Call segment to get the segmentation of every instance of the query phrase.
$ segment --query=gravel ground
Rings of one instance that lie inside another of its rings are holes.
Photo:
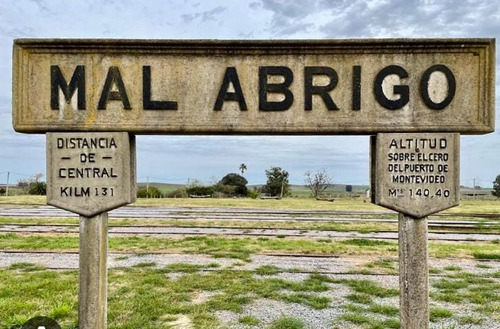
[[[285,271],[265,278],[277,278],[293,281],[300,281],[305,279],[310,275],[299,271],[316,271],[325,273],[331,278],[354,279],[366,279],[374,281],[386,288],[398,288],[398,275],[371,275],[349,274],[350,271],[362,269],[363,265],[375,261],[377,257],[362,257],[348,256],[340,258],[336,257],[301,257],[258,255],[253,255],[250,262],[243,262],[239,260],[221,258],[215,259],[206,255],[164,254],[148,254],[142,255],[118,253],[109,253],[109,268],[133,266],[142,263],[154,263],[157,268],[177,263],[187,263],[199,265],[220,264],[218,269],[227,268],[235,268],[245,270],[252,270],[265,265],[273,265]],[[353,292],[347,285],[339,284],[330,284],[330,290],[316,295],[330,298],[331,302],[328,308],[317,310],[301,304],[291,303],[267,299],[257,299],[245,306],[241,313],[235,313],[227,311],[217,312],[219,319],[227,328],[236,329],[262,329],[268,327],[270,323],[284,315],[300,318],[305,324],[307,329],[360,328],[351,323],[343,322],[338,317],[347,312],[343,306],[348,303],[346,296]],[[8,253],[0,252],[0,267],[7,267],[15,263],[24,262],[33,263],[51,268],[63,268],[78,269],[78,253],[63,253],[59,254],[45,253]],[[478,305],[443,303],[431,302],[431,307],[435,306],[444,307],[452,311],[454,315],[453,319],[430,324],[430,329],[443,329],[447,328],[462,329],[500,329],[500,324],[492,319],[481,316],[484,320],[480,325],[461,325],[457,322],[457,318],[469,315],[479,316],[471,310]],[[431,268],[444,271],[451,266],[459,266],[462,272],[491,276],[491,274],[500,271],[500,262],[481,262],[471,259],[431,259],[429,264]],[[256,317],[259,321],[259,325],[251,326],[240,324],[237,320],[246,314]],[[397,307],[399,302],[398,297],[375,300],[376,304],[389,304]],[[214,293],[200,292],[193,302],[200,303],[212,297]],[[183,275],[182,273],[170,273],[170,278],[175,279]],[[439,276],[431,275],[431,283],[441,278]],[[179,327],[188,329],[192,326],[188,322]],[[478,264],[488,265],[488,268],[478,267]],[[500,280],[495,280],[500,284]]]
[[[108,233],[115,235],[122,235],[133,234],[150,235],[156,237],[171,238],[172,236],[187,235],[232,235],[236,236],[240,235],[253,236],[278,236],[280,235],[289,237],[312,238],[368,238],[398,240],[398,232],[368,232],[370,233],[350,232],[303,230],[260,229],[207,228],[165,227],[144,227],[110,227]],[[46,232],[50,232],[71,233],[78,234],[78,227],[50,225],[30,226],[8,225],[0,225],[0,232],[29,232],[36,231],[41,233]],[[438,233],[428,232],[428,240],[459,241],[469,242],[474,241],[489,241],[498,240],[498,235],[492,234],[472,234],[450,233]]]
[[[147,262],[154,262],[158,268],[177,263],[187,263],[199,265],[207,265],[213,263],[219,264],[220,268],[235,266],[239,269],[246,270],[253,270],[264,265],[273,265],[280,268],[294,271],[312,271],[338,273],[348,273],[353,270],[360,270],[363,265],[380,259],[379,257],[361,256],[323,257],[291,256],[251,255],[251,262],[243,262],[237,259],[215,258],[200,254],[142,254],[108,253],[108,268],[127,267]],[[34,253],[0,252],[0,267],[7,267],[15,263],[25,262],[32,263],[50,268],[63,269],[78,269],[78,253]],[[458,266],[465,272],[477,274],[483,274],[500,270],[500,262],[492,261],[480,261],[472,259],[429,259],[429,267],[441,270],[450,266]],[[477,265],[482,263],[489,265],[491,269],[478,268]]]

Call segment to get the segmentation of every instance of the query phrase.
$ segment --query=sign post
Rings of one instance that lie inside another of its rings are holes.
[[[400,298],[400,325],[402,329],[407,329],[418,328],[425,329],[429,328],[429,289],[428,262],[427,217],[421,218],[416,218],[399,212],[399,276]]]
[[[79,320],[79,328],[89,328],[103,329],[107,328],[107,241],[108,216],[107,211],[91,217],[80,216],[80,241],[79,266],[80,270],[79,275],[79,310],[78,314]]]
[[[399,212],[399,259],[400,311],[401,329],[429,328],[429,305],[427,215],[458,205],[460,197],[459,180],[459,134],[449,133],[382,133],[371,138],[372,184],[372,202]]]
[[[108,211],[134,201],[136,197],[136,184],[135,137],[126,133],[99,133],[47,133],[47,203],[76,213],[80,215],[79,302],[79,329],[107,329],[107,279]]]

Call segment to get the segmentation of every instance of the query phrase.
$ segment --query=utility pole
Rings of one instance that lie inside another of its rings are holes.
[[[10,172],[7,172],[7,175],[6,188],[5,196],[8,196],[9,188],[9,180]]]
[[[149,174],[147,177],[147,182],[146,193],[148,199],[149,197]]]

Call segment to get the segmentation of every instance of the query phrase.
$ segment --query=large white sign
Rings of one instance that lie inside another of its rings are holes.
[[[51,131],[122,131],[140,134],[368,134],[383,132],[459,132],[463,134],[491,133],[494,129],[495,39],[457,39],[429,40],[393,39],[389,40],[253,41],[43,40],[16,40],[14,44],[14,105],[13,118],[14,128],[20,132],[37,133]]]

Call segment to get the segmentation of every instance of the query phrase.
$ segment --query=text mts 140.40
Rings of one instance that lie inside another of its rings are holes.
[[[450,156],[447,149],[448,143],[447,138],[419,139],[391,139],[389,147],[390,151],[387,155],[388,165],[387,169],[391,176],[391,183],[396,185],[401,184],[425,184],[432,187],[419,188],[421,187],[409,188],[390,188],[388,191],[390,197],[401,197],[405,194],[411,198],[446,198],[450,197],[450,190],[435,185],[445,184],[449,170],[449,166],[448,161]]]

